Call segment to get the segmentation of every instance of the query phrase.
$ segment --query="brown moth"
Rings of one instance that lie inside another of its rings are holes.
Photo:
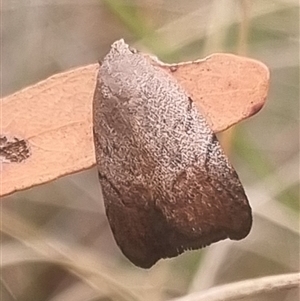
[[[95,150],[100,182],[102,187],[107,216],[116,241],[126,257],[139,267],[148,268],[162,258],[174,257],[188,249],[197,249],[226,238],[237,240],[244,238],[249,233],[252,223],[251,209],[243,188],[235,171],[224,154],[216,137],[191,99],[172,76],[157,66],[153,66],[147,58],[128,47],[122,39],[113,44],[100,66],[93,104],[93,125]]]

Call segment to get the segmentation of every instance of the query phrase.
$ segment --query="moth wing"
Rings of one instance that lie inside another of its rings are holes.
[[[177,176],[168,197],[161,201],[160,206],[163,215],[170,229],[162,240],[166,244],[162,249],[166,250],[162,257],[173,257],[183,252],[188,249],[197,249],[226,238],[237,240],[241,239],[248,235],[252,224],[252,219],[251,210],[243,188],[236,173],[233,168],[228,169],[224,172],[221,170],[214,170],[197,164],[188,167]]]

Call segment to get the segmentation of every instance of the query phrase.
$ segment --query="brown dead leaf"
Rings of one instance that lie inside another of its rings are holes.
[[[230,54],[213,54],[205,59],[192,62],[183,63],[175,65],[158,64],[174,76],[190,95],[193,100],[197,104],[200,111],[204,114],[212,129],[216,132],[220,132],[245,119],[257,113],[264,105],[267,95],[269,83],[269,73],[268,69],[263,63],[247,58]]]
[[[5,195],[40,184],[48,182],[62,176],[80,171],[89,168],[95,164],[94,149],[92,137],[92,103],[98,64],[86,66],[56,75],[20,91],[1,100],[2,107],[1,134],[0,141],[16,141],[27,151],[28,145],[30,155],[21,162],[10,162],[6,154],[12,150],[2,148],[0,154],[1,166],[1,186],[0,197]],[[214,131],[221,131],[259,111],[265,101],[268,89],[269,77],[269,72],[266,66],[259,62],[247,58],[225,54],[215,54],[203,60],[175,65],[166,65],[157,61],[152,64],[158,64],[172,74],[191,96],[205,115]]]

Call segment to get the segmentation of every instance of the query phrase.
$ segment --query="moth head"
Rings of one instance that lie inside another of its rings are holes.
[[[119,99],[128,99],[138,95],[139,91],[136,88],[140,86],[140,82],[144,79],[143,72],[140,72],[143,66],[147,64],[146,58],[135,50],[131,48],[121,39],[112,44],[111,48],[109,52],[101,63],[98,76],[98,82],[102,86],[109,87],[110,93]]]

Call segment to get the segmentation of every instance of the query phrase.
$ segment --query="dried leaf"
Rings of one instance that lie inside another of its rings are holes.
[[[265,65],[255,60],[230,54],[213,54],[205,59],[192,62],[188,62],[175,65],[159,65],[168,70],[189,93],[191,97],[196,103],[201,111],[205,116],[211,127],[216,132],[220,132],[241,121],[257,113],[264,105],[267,95],[269,83],[269,71]]]
[[[7,152],[12,158],[11,150],[0,145],[1,179],[1,186],[0,197],[5,195],[40,184],[48,182],[62,176],[80,171],[89,168],[95,164],[94,149],[92,135],[92,102],[98,65],[94,64],[86,66],[56,75],[7,97],[1,99],[2,108],[1,133],[0,141],[17,141],[29,148],[29,156],[18,162],[10,161]],[[269,72],[266,66],[259,62],[247,58],[226,54],[215,54],[203,60],[175,65],[167,65],[154,60],[152,64],[158,64],[173,75],[192,97],[207,118],[212,128],[216,132],[223,130],[242,120],[251,116],[260,110],[264,103],[267,95],[269,80]]]

